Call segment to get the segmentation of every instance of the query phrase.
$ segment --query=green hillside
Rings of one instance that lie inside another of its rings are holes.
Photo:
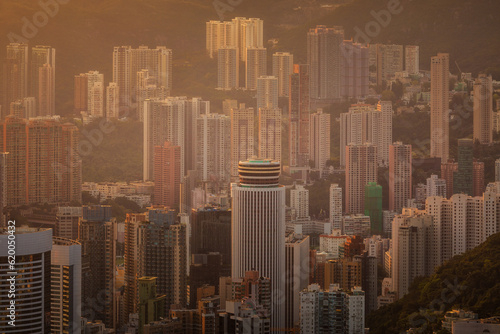
[[[367,327],[370,327],[370,333],[383,334],[399,333],[411,327],[425,329],[422,333],[432,333],[432,331],[440,328],[439,324],[445,312],[453,308],[460,308],[478,313],[481,318],[500,315],[500,232],[488,238],[486,242],[472,250],[454,258],[436,270],[435,274],[427,278],[418,279],[412,286],[409,293],[403,298],[396,302],[371,313],[367,319]]]

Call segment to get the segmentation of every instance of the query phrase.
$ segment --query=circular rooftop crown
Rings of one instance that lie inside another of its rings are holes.
[[[240,180],[240,184],[244,185],[257,186],[279,186],[280,168],[280,162],[271,160],[259,159],[252,159],[245,161],[240,161],[238,168]]]

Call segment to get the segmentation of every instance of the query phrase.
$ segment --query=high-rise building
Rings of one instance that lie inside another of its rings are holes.
[[[307,220],[310,218],[309,213],[309,190],[302,185],[295,185],[295,189],[290,190],[290,207],[295,209],[296,215],[296,220]]]
[[[261,48],[263,47],[263,20],[256,18],[235,17],[232,21],[226,21],[222,22],[218,21],[210,21],[206,23],[206,50],[212,59],[221,47],[229,46],[237,48],[239,57],[241,60],[246,61],[247,49],[252,47]]]
[[[222,257],[222,265],[226,268],[230,268],[231,264],[231,211],[216,207],[204,207],[197,209],[193,209],[191,213],[192,222],[191,223],[191,254],[198,254],[219,253]]]
[[[210,58],[214,58],[218,53],[219,49],[230,46],[236,48],[237,48],[237,43],[236,28],[235,24],[231,21],[217,21],[214,20],[206,22],[206,48]],[[239,57],[237,59],[239,62]]]
[[[263,276],[257,271],[247,271],[244,277],[240,278],[224,278],[227,283],[229,280],[232,285],[232,292],[227,300],[220,300],[225,306],[225,312],[219,313],[220,332],[227,333],[243,334],[248,332],[250,328],[252,333],[261,334],[270,333],[272,327],[276,328],[272,323],[273,319],[272,308],[272,297],[273,293],[272,286],[272,281],[268,278]]]
[[[37,111],[39,116],[44,116],[55,115],[55,69],[49,64],[47,63],[39,67],[39,73],[38,78],[39,82],[38,87],[38,106]]]
[[[154,177],[153,159],[154,153],[154,146],[162,145],[166,141],[171,142],[173,145],[181,147],[181,177],[184,176],[187,170],[194,170],[195,152],[194,142],[196,144],[196,119],[202,114],[206,114],[209,110],[208,101],[203,101],[199,98],[195,98],[189,99],[185,97],[170,97],[164,100],[154,99],[145,101],[144,118],[144,139],[143,162],[143,180],[152,180]]]
[[[173,145],[169,142],[165,142],[163,146],[155,146],[154,159],[154,181],[155,185],[154,190],[154,204],[166,206],[173,209],[179,210],[180,195],[181,167],[181,147]]]
[[[83,206],[83,216],[79,223],[79,236],[77,241],[82,245],[82,317],[88,318],[92,316],[97,320],[102,320],[107,328],[114,328],[117,322],[115,311],[115,281],[116,243],[116,220],[111,217],[111,206],[106,206],[97,205],[95,206]]]
[[[388,81],[394,78],[395,72],[403,72],[403,60],[404,62],[403,45],[392,45],[376,44],[377,66],[377,85],[382,85],[384,81]]]
[[[78,206],[78,207],[63,206],[58,208],[57,215],[56,227],[54,233],[55,236],[72,240],[77,240],[78,236],[78,224],[79,220],[82,216],[82,207]]]
[[[415,75],[419,74],[419,46],[411,45],[406,45],[405,48],[405,71],[410,75]]]
[[[117,84],[120,89],[119,106],[122,107],[127,108],[127,112],[131,102],[131,88],[130,86],[132,77],[131,76],[130,64],[131,58],[131,46],[122,46],[120,47],[114,47],[113,54],[113,82]]]
[[[237,17],[233,20],[235,27],[237,36],[237,43],[239,50],[239,54],[242,61],[247,61],[248,53],[247,51],[251,48],[264,48],[263,37],[263,20],[256,18],[248,18]]]
[[[471,196],[481,196],[484,191],[485,191],[485,187],[484,174],[485,174],[484,167],[484,162],[480,162],[475,160],[474,158],[473,165],[473,195]]]
[[[54,237],[53,241],[51,257],[51,333],[79,333],[81,330],[81,307],[82,259],[82,247],[80,243],[74,240],[64,238]]]
[[[440,157],[442,162],[446,162],[449,157],[449,54],[439,53],[437,56],[431,57],[431,100],[430,104],[431,110],[431,130],[430,157]]]
[[[342,291],[337,284],[330,285],[328,290],[322,290],[318,284],[311,284],[300,293],[300,333],[305,334],[317,334],[326,332],[339,333],[363,333],[351,331],[349,326],[351,322],[356,322],[357,327],[364,324],[364,314],[360,311],[364,311],[364,307],[361,308],[359,302],[364,306],[364,296],[360,293],[356,293],[356,299],[361,299],[352,302],[352,315],[354,319],[350,320],[350,295],[346,292]],[[327,305],[329,307],[321,307]]]
[[[310,76],[310,93],[311,99],[320,100],[326,100],[339,99],[341,95],[342,46],[344,39],[344,31],[342,27],[337,27],[329,28],[319,25],[315,28],[310,29],[307,35],[307,63],[309,64]]]
[[[124,277],[124,293],[122,301],[121,316],[122,323],[127,323],[129,320],[129,314],[133,313],[137,313],[138,297],[138,280],[140,273],[141,275],[140,252],[143,250],[138,247],[140,238],[140,232],[139,228],[147,219],[146,214],[127,214],[124,224],[125,224],[124,247],[124,262],[125,266]]]
[[[118,84],[111,81],[106,88],[106,118],[111,119],[115,118],[116,119],[120,117],[120,90]]]
[[[213,188],[217,188],[230,180],[231,126],[230,117],[217,114],[206,114],[200,116],[196,121],[197,128],[196,131],[197,136],[196,151],[196,169],[198,172],[198,178],[204,182],[213,183]]]
[[[4,63],[2,88],[3,95],[0,100],[4,109],[4,115],[1,115],[3,119],[6,115],[8,108],[12,102],[22,99],[28,96],[29,93],[28,88],[28,45],[20,43],[9,43],[6,48],[7,50],[6,59]]]
[[[396,142],[389,146],[389,210],[401,212],[402,208],[407,206],[407,201],[412,198],[412,146],[403,144],[402,142]]]
[[[437,175],[432,174],[426,181],[426,197],[437,196],[446,198],[447,196],[446,180],[440,178],[439,179]]]
[[[55,75],[56,65],[55,60],[56,50],[49,46],[42,46],[38,45],[32,48],[31,57],[31,65],[30,69],[31,73],[31,81],[30,96],[34,96],[38,99],[40,95],[40,73],[44,73],[45,80],[42,81],[44,85],[50,85],[44,88],[45,91],[54,94],[55,90]],[[43,72],[39,70],[44,67],[45,64],[49,64]],[[55,101],[52,96],[52,101]],[[44,115],[40,113],[39,115]]]
[[[287,52],[277,52],[273,54],[273,64],[272,75],[278,79],[278,93],[280,97],[288,97],[290,90],[290,75],[292,75],[294,68],[293,55]]]
[[[332,229],[341,229],[343,208],[342,203],[342,188],[337,184],[331,184],[329,194],[329,220],[332,225]]]
[[[259,48],[255,47],[247,48],[247,52],[245,66],[246,70],[245,75],[246,84],[245,86],[247,90],[256,90],[257,86],[258,78],[267,75],[267,49],[262,47]]]
[[[287,235],[285,243],[285,260],[286,264],[285,297],[286,301],[285,318],[285,328],[292,328],[299,322],[300,304],[300,292],[309,286],[309,274],[310,266],[309,262],[310,240],[309,236],[294,234],[296,233],[292,233]]]
[[[365,188],[365,200],[364,215],[370,217],[370,225],[372,234],[383,234],[383,227],[382,194],[382,187],[375,182],[368,182]]]
[[[278,108],[278,79],[273,76],[262,76],[257,79],[257,109],[263,108],[274,109]]]
[[[249,270],[258,270],[262,276],[270,278],[271,284],[271,321],[272,327],[284,327],[285,315],[284,301],[280,297],[285,295],[284,282],[281,278],[285,270],[285,241],[283,237],[285,233],[285,190],[283,186],[279,185],[280,163],[276,161],[264,160],[249,160],[239,163],[239,172],[240,178],[239,183],[233,183],[231,187],[232,199],[232,279],[242,277]],[[253,240],[259,240],[258,244]],[[267,233],[262,233],[265,229]]]
[[[138,286],[138,303],[139,325],[139,334],[144,332],[143,325],[156,321],[158,321],[164,318],[166,313],[165,306],[165,302],[166,296],[157,294],[157,277],[149,277],[142,277],[137,280]]]
[[[370,182],[377,182],[377,147],[371,144],[366,144],[362,145],[348,145],[346,149],[346,185],[345,190],[346,194],[345,201],[345,212],[350,214],[363,213],[365,208],[365,186]]]
[[[352,236],[367,237],[371,235],[371,229],[370,216],[361,214],[354,214],[350,215],[346,215],[342,217],[342,221],[341,230],[342,234]],[[346,246],[344,246],[344,251],[346,251]],[[345,254],[344,252],[344,256],[348,256],[346,252]],[[357,251],[355,255],[359,255]]]
[[[183,307],[187,306],[187,255],[186,234],[187,228],[185,224],[176,222],[176,216],[175,211],[162,207],[150,207],[147,214],[129,214],[126,223],[125,254],[125,277],[126,283],[123,315],[126,322],[129,312],[137,310],[139,301],[138,280],[142,276],[157,277],[156,284],[158,295],[166,295],[164,302],[164,308],[167,312],[171,304],[177,304]]]
[[[356,256],[352,258],[345,257],[340,259],[334,260],[328,260],[325,265],[325,286],[330,286],[330,284],[338,284],[341,289],[345,291],[348,291],[357,286],[361,287],[362,281],[362,264],[360,256]]]
[[[447,162],[441,164],[441,179],[444,179],[446,184],[446,198],[450,198],[454,193],[453,185],[454,181],[454,175],[458,170],[458,164],[452,160],[448,160]]]
[[[499,158],[495,160],[495,182],[499,182],[500,180],[500,158]]]
[[[493,140],[493,96],[492,77],[481,73],[474,84],[473,91],[474,95],[473,112],[473,135],[474,141],[478,141],[482,144],[491,144]]]
[[[272,160],[281,161],[281,109],[273,108],[259,108],[259,145],[258,154],[260,158]]]
[[[375,109],[372,105],[361,104],[351,105],[348,113],[342,113],[340,116],[340,165],[345,167],[345,149],[348,144],[356,144],[360,145],[369,142],[376,146],[378,150],[378,164],[381,166],[387,166],[389,163],[389,147],[392,143],[392,103],[389,101],[380,101]]]
[[[139,121],[144,121],[144,101],[148,99],[164,99],[168,97],[168,92],[165,86],[159,86],[157,83],[157,79],[150,72],[150,70],[144,69],[137,72],[136,79],[135,100],[137,104],[137,113]]]
[[[232,109],[231,112],[231,145],[230,143],[231,151],[231,177],[237,177],[238,173],[238,163],[250,158],[255,155],[254,140],[254,108],[244,108]]]
[[[0,251],[0,276],[4,283],[0,287],[0,332],[5,333],[12,332],[14,327],[16,333],[40,333],[47,334],[52,333],[51,328],[51,261],[52,239],[52,229],[38,228],[23,228],[19,226],[9,225],[16,227],[3,230],[0,234],[0,242],[3,246]],[[12,254],[7,247],[8,241],[12,239],[11,235],[15,235],[15,279],[11,279],[13,270],[9,264],[8,259]],[[11,323],[10,314],[13,300],[14,301],[15,321]],[[14,287],[15,293],[14,299],[10,290]]]
[[[127,113],[131,110],[135,111],[137,108],[137,101],[134,101],[137,93],[137,73],[143,70],[148,70],[150,75],[154,77],[155,83],[159,89],[163,89],[169,97],[172,87],[172,50],[168,49],[164,46],[158,46],[154,49],[150,49],[146,46],[140,46],[136,50],[130,46],[123,46],[121,47],[115,47],[113,53],[113,80],[120,88],[120,105]]]
[[[225,46],[218,49],[218,83],[217,88],[223,90],[229,90],[234,89],[239,87],[239,68],[238,49],[234,47]]]
[[[82,73],[74,76],[74,112],[78,113],[83,112],[88,112],[88,79],[86,73]]]
[[[293,167],[306,167],[309,165],[310,125],[310,121],[309,70],[309,66],[302,64],[300,65],[296,64],[293,68],[293,72],[290,77],[289,110],[289,165]]]
[[[19,205],[37,203],[67,203],[73,201],[81,202],[81,161],[78,152],[79,139],[77,126],[69,124],[61,124],[57,118],[39,118],[28,120],[8,116],[0,126],[1,139],[0,144],[3,152],[9,152],[9,159],[7,159],[6,178],[7,189],[5,205]]]
[[[473,140],[469,139],[458,139],[458,167],[456,171],[453,176],[453,193],[456,194],[463,193],[472,196],[474,191],[473,180]]]
[[[341,97],[348,98],[359,98],[368,95],[369,83],[369,63],[368,48],[359,43],[354,43],[352,39],[343,41],[342,48],[341,80]]]
[[[330,158],[330,127],[331,115],[326,113],[325,114],[320,108],[316,113],[312,114],[310,119],[310,150],[309,148],[310,155],[310,159],[313,163],[313,168],[318,169],[322,173],[326,167],[326,163]]]
[[[392,260],[392,271],[391,276],[393,280],[393,288],[396,293],[397,298],[401,298],[408,293],[410,286],[416,277],[433,274],[434,268],[432,258],[437,255],[436,253],[441,241],[436,232],[432,216],[426,214],[409,212],[395,217],[392,224],[392,245],[393,249]]]
[[[87,78],[87,87],[88,91],[87,96],[87,111],[89,115],[96,117],[104,117],[104,75],[96,71],[90,71],[85,74]]]

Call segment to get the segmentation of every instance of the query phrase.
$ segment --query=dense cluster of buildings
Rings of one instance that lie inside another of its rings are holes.
[[[268,57],[262,19],[237,17],[229,21],[206,22],[206,52],[217,61],[217,89],[223,92],[238,89],[254,92],[255,105],[224,99],[221,113],[211,110],[211,102],[200,97],[172,96],[172,51],[164,46],[114,47],[112,81],[106,82],[103,74],[93,70],[74,76],[74,111],[85,124],[95,120],[135,118],[143,124],[142,180],[133,182],[82,182],[82,156],[93,142],[89,133],[55,115],[55,48],[14,43],[7,46],[0,104],[0,209],[0,246],[12,239],[9,226],[18,213],[31,212],[16,229],[16,279],[9,287],[0,284],[0,332],[8,331],[7,312],[9,288],[16,288],[16,333],[120,333],[131,334],[176,333],[365,333],[365,317],[371,312],[404,296],[415,278],[432,274],[437,267],[475,247],[500,230],[500,158],[495,163],[495,181],[486,185],[485,163],[474,158],[475,146],[493,144],[493,132],[500,129],[500,117],[494,112],[492,76],[481,75],[467,79],[473,103],[473,136],[450,143],[450,56],[443,52],[431,58],[430,72],[419,69],[419,45],[365,45],[346,38],[343,27],[318,26],[307,31],[307,61],[298,64],[290,52],[276,52]],[[429,142],[417,144],[393,140],[394,103],[374,90],[405,84],[400,101],[428,106],[430,121]],[[459,310],[446,314],[443,327],[460,334],[473,329],[498,330],[498,322]],[[327,207],[312,216],[309,185],[314,178],[324,182],[333,174],[339,182],[328,184]],[[8,247],[0,249],[0,278],[8,277]],[[333,118],[330,105],[341,101],[357,101]],[[424,182],[415,182],[414,170],[425,164],[432,165]],[[123,209],[115,201],[122,198],[137,205]],[[429,157],[416,160],[413,150],[429,151]],[[339,127],[339,142],[332,142],[332,129]],[[95,204],[82,203],[87,194]],[[268,60],[272,60],[272,73],[268,73]]]

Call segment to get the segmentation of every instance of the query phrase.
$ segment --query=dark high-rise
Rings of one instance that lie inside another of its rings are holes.
[[[454,173],[453,182],[453,194],[462,193],[467,194],[470,196],[474,196],[473,179],[473,139],[458,139],[458,170]]]

